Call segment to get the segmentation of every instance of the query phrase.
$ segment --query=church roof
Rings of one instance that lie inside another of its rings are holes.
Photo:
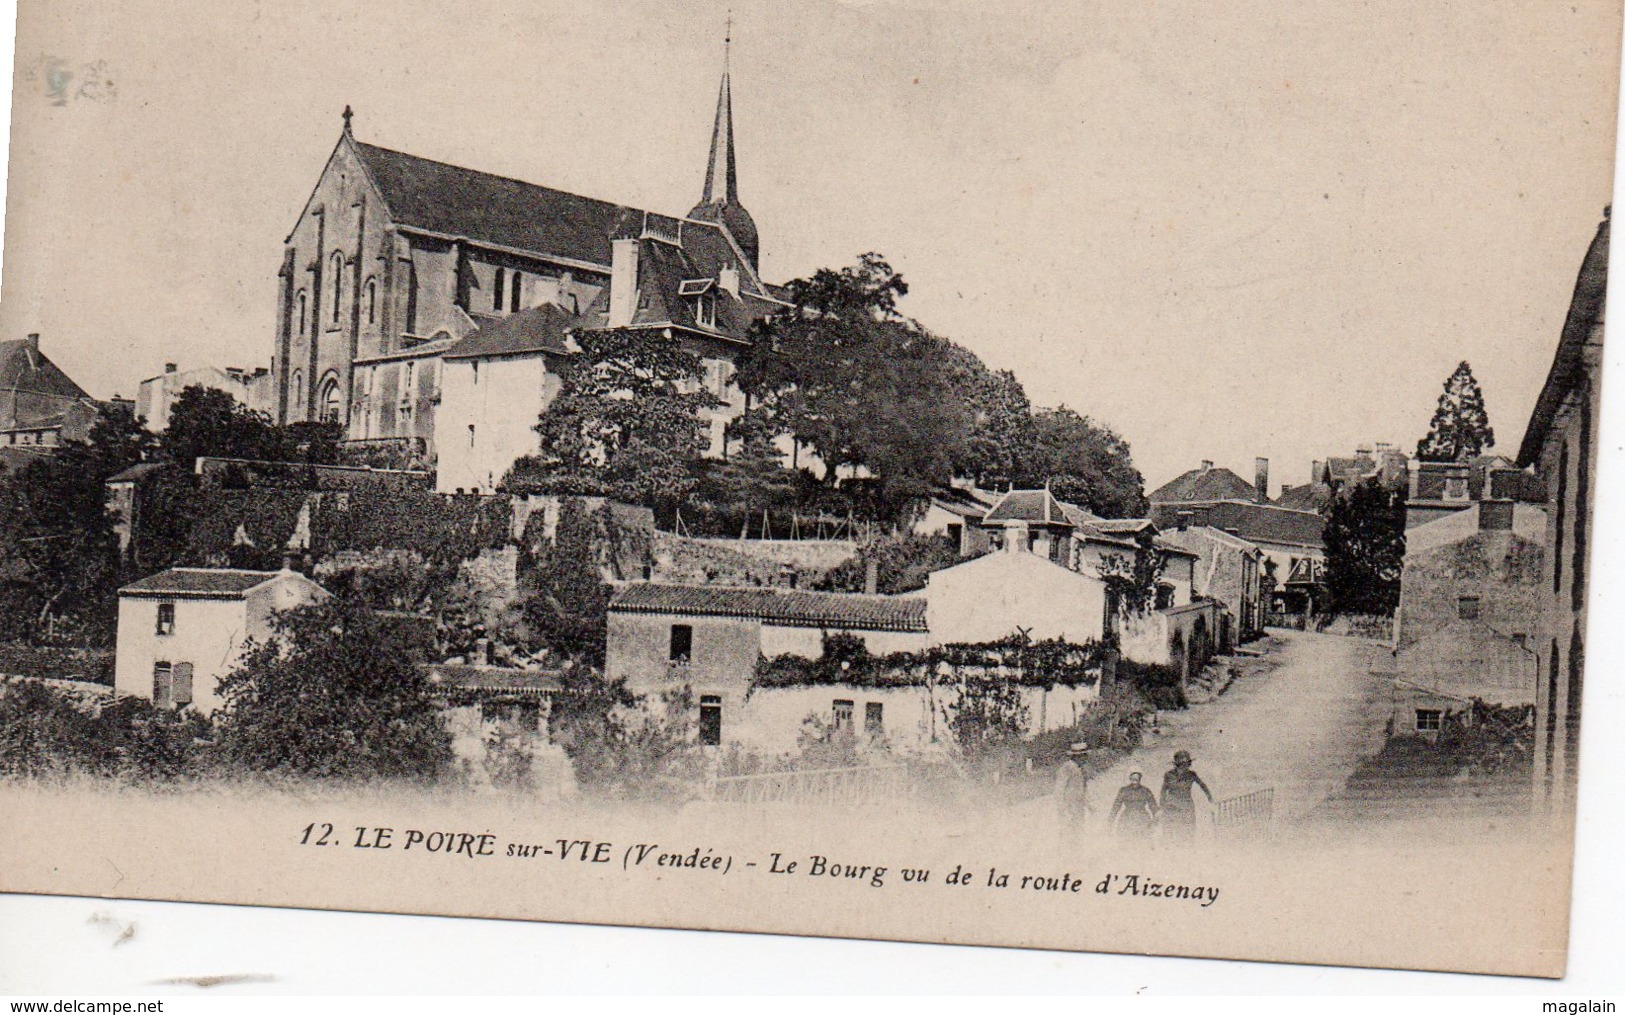
[[[357,141],[353,144],[397,224],[512,248],[609,266],[611,259],[611,238],[625,215],[636,209],[396,151]]]
[[[1607,209],[1583,260],[1553,362],[1526,429],[1517,458],[1517,465],[1528,466],[1538,462],[1547,436],[1557,420],[1563,402],[1574,388],[1583,382],[1586,374],[1585,348],[1592,340],[1593,327],[1603,318],[1606,292],[1611,213]]]

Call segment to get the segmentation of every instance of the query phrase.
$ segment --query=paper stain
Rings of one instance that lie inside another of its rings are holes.
[[[276,978],[267,974],[224,974],[219,975],[176,977],[153,981],[155,984],[172,986],[190,985],[205,989],[226,985],[273,982]]]
[[[122,921],[105,911],[99,911],[86,920],[90,924],[103,927],[115,935],[110,947],[117,947],[132,939],[136,935],[137,923],[133,921],[126,923]]]

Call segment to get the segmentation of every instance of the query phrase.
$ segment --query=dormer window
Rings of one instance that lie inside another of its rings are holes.
[[[683,280],[679,286],[679,296],[691,300],[695,322],[700,327],[715,328],[715,280],[711,278]]]
[[[696,322],[702,327],[715,327],[715,298],[708,294],[698,297],[696,305]]]

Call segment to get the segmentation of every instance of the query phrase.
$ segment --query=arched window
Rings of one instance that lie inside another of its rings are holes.
[[[522,272],[514,270],[511,284],[511,299],[510,310],[517,313],[521,307],[523,276]]]
[[[306,291],[300,290],[297,298],[298,334],[303,337],[307,332],[309,324],[308,317],[308,295]]]
[[[493,309],[499,311],[504,308],[504,289],[505,273],[504,269],[499,268],[495,270],[493,290]]]
[[[334,251],[331,258],[331,267],[332,285],[331,289],[332,295],[331,322],[337,324],[340,320],[340,306],[344,265],[344,258],[341,251]]]
[[[320,396],[319,417],[322,422],[335,423],[341,421],[341,409],[339,387],[337,378],[329,378],[323,385]]]
[[[366,294],[367,320],[370,325],[377,322],[377,280],[369,278],[366,284]]]
[[[302,407],[304,399],[303,382],[302,372],[296,370],[292,377],[292,404],[297,407]]]

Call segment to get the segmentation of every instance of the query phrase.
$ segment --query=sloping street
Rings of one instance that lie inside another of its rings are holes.
[[[1277,825],[1300,819],[1341,787],[1362,761],[1382,748],[1389,705],[1388,683],[1370,674],[1371,662],[1382,646],[1368,640],[1303,632],[1273,630],[1261,658],[1238,658],[1237,676],[1227,690],[1211,702],[1163,714],[1140,748],[1092,781],[1090,792],[1095,821],[1104,823],[1117,789],[1126,783],[1130,772],[1141,771],[1146,785],[1157,791],[1177,749],[1190,751],[1195,767],[1218,801],[1272,788]],[[1207,804],[1197,789],[1199,810]]]

